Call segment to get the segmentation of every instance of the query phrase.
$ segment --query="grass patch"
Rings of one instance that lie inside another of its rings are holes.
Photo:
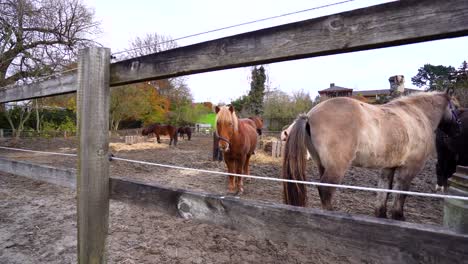
[[[197,123],[211,124],[212,127],[216,126],[215,125],[216,114],[214,113],[211,113],[204,115],[197,120]]]

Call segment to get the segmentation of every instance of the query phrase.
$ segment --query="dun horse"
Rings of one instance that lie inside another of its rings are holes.
[[[256,129],[252,124],[252,120],[248,119],[238,119],[232,106],[224,106],[220,107],[216,106],[215,110],[216,114],[216,133],[219,140],[219,148],[224,154],[224,159],[229,173],[246,174],[250,174],[249,166],[250,156],[254,153],[257,141],[257,134]],[[228,191],[230,193],[242,194],[244,190],[243,185],[243,177],[229,176]]]
[[[170,139],[169,145],[172,145],[173,142],[175,147],[177,144],[177,128],[171,125],[170,125],[151,124],[143,129],[142,131],[142,135],[147,135],[152,133],[156,134],[157,142],[161,144],[160,135],[167,135],[171,138]]]
[[[382,172],[377,187],[387,189],[408,190],[413,179],[421,170],[426,160],[433,151],[435,130],[440,124],[457,124],[453,114],[454,110],[449,93],[441,92],[415,94],[397,99],[380,106],[367,104],[354,99],[342,97],[330,99],[319,104],[310,110],[308,114],[299,116],[288,137],[283,164],[283,175],[284,179],[305,180],[306,150],[310,152],[319,170],[320,182],[325,183],[340,184],[346,171],[351,165],[368,168],[381,168]],[[289,183],[284,183],[284,197],[285,203],[298,206],[305,206],[307,200],[305,184]],[[401,194],[395,194],[391,214],[393,219],[404,220],[403,208],[406,196]],[[318,187],[323,209],[332,210],[332,199],[336,188],[328,187]],[[386,217],[388,193],[377,193],[375,213],[377,217]],[[445,126],[445,128],[455,129],[456,125]]]
[[[288,136],[291,130],[295,123],[295,120],[291,125],[283,127],[283,130],[281,131],[280,138],[281,141],[287,141]],[[307,150],[307,160],[310,160],[311,156],[309,152]]]

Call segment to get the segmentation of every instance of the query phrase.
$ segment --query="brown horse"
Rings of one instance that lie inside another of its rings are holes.
[[[319,170],[320,182],[325,183],[340,184],[346,171],[351,165],[368,168],[383,168],[378,184],[379,188],[402,190],[409,190],[411,181],[421,170],[426,160],[434,151],[435,130],[443,124],[454,124],[447,127],[455,130],[454,110],[449,93],[440,92],[430,93],[420,93],[396,99],[386,104],[378,106],[364,103],[354,99],[342,97],[330,99],[319,104],[310,110],[307,115],[300,115],[288,136],[283,163],[283,175],[284,179],[305,180],[306,150],[310,152]],[[307,198],[305,184],[284,183],[284,203],[305,207]],[[330,187],[318,187],[323,209],[332,210],[332,198],[336,188]],[[392,219],[404,220],[403,208],[406,195],[396,194],[393,202]],[[377,217],[386,217],[388,193],[377,193],[375,213]]]
[[[190,140],[191,140],[192,131],[190,127],[179,127],[178,129],[178,133],[182,138],[183,139],[184,139],[184,135],[187,135],[189,141]]]
[[[170,141],[169,145],[172,145],[173,142],[175,147],[177,144],[177,128],[171,125],[162,125],[157,123],[149,125],[142,130],[142,135],[147,135],[153,133],[156,135],[157,141],[159,143],[161,143],[160,139],[160,135],[167,135],[170,137]]]
[[[249,174],[249,163],[251,155],[254,153],[257,141],[257,135],[255,127],[252,124],[250,119],[245,119],[241,120],[237,118],[236,114],[232,106],[224,106],[220,107],[216,106],[215,110],[216,114],[216,133],[219,139],[219,147],[224,154],[224,159],[229,173],[245,174]],[[229,176],[228,192],[233,193],[242,194],[244,190],[243,187],[243,177]]]
[[[256,130],[258,135],[262,135],[263,123],[263,119],[261,117],[257,116],[253,116],[248,118],[249,119],[253,121],[254,121]]]

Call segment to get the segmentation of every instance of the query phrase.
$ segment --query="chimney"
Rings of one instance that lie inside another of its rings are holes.
[[[394,75],[396,76],[392,76],[389,78],[390,86],[390,92],[391,94],[395,92],[395,91],[400,93],[403,94],[405,90],[405,86],[404,84],[405,80],[403,75]]]
[[[334,87],[335,85],[335,83],[330,83],[330,88]]]

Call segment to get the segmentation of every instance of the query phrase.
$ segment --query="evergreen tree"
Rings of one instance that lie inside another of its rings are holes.
[[[263,112],[263,103],[265,92],[266,72],[264,66],[257,67],[252,68],[251,80],[250,84],[251,88],[248,95],[248,106],[251,114],[257,115],[261,115]]]

